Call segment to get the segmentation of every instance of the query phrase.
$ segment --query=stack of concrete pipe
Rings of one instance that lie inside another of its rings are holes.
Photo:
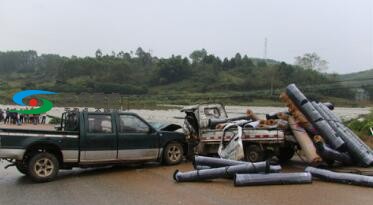
[[[195,170],[186,172],[175,171],[173,177],[176,182],[189,182],[202,181],[223,178],[233,178],[235,186],[270,185],[283,184],[298,184],[311,183],[311,175],[308,173],[278,173],[282,170],[280,165],[270,165],[268,161],[258,162],[254,163],[216,158],[199,156],[195,156],[193,163]]]
[[[344,126],[341,120],[331,112],[332,105],[309,101],[304,95],[296,86],[295,84],[292,84],[287,87],[285,97],[281,96],[286,100],[287,96],[297,108],[306,118],[310,125],[309,124],[308,130],[311,127],[313,134],[319,134],[327,145],[321,145],[319,142],[318,149],[319,153],[322,153],[324,159],[327,154],[330,158],[334,156],[336,161],[341,161],[347,164],[352,163],[363,166],[373,165],[373,152],[365,143],[348,128]],[[288,110],[290,111],[291,104]]]

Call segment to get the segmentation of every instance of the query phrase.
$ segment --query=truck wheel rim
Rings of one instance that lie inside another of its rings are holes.
[[[178,146],[174,145],[170,147],[168,153],[168,158],[172,161],[174,162],[179,160],[179,159],[181,155],[181,151]]]
[[[258,153],[254,152],[250,152],[249,155],[249,160],[252,161],[256,161],[258,157]]]
[[[37,160],[34,166],[34,170],[36,174],[40,177],[46,177],[50,176],[53,172],[54,171],[54,167],[53,163],[50,159],[46,158],[42,158],[38,160]]]

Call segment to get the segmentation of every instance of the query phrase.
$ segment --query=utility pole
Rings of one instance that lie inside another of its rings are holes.
[[[264,44],[264,52],[263,59],[265,60],[269,57],[267,56],[268,42],[267,37],[265,37]],[[270,79],[271,79],[270,84],[270,96],[273,96],[273,86],[274,76],[272,75]]]

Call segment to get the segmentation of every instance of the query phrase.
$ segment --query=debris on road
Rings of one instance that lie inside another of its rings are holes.
[[[215,134],[221,135],[218,153],[221,158],[215,158],[199,156],[195,156],[193,163],[195,170],[188,172],[175,172],[174,177],[175,181],[196,181],[220,178],[234,178],[235,186],[275,184],[291,184],[312,183],[312,176],[329,181],[368,186],[373,186],[373,177],[355,174],[339,173],[311,167],[307,167],[304,173],[279,173],[282,167],[265,163],[266,158],[262,155],[254,158],[256,162],[251,160],[251,155],[258,156],[265,151],[262,144],[256,144],[245,139],[250,138],[248,132],[269,131],[274,130],[281,131],[283,137],[282,141],[278,141],[279,147],[271,147],[272,150],[280,151],[280,154],[267,155],[268,160],[275,156],[282,162],[293,157],[295,147],[305,156],[304,160],[306,164],[314,166],[326,165],[331,166],[335,165],[368,167],[373,165],[373,152],[359,137],[343,124],[342,120],[333,113],[334,105],[330,103],[322,103],[315,101],[311,101],[299,90],[295,84],[290,84],[280,96],[280,100],[287,106],[288,111],[266,114],[265,120],[259,118],[252,110],[248,109],[245,116],[233,118],[228,118],[223,107],[211,105],[206,105],[208,111],[214,110],[211,118],[202,115],[206,111],[198,110],[200,106],[194,106],[193,112],[198,113],[197,121],[190,121],[186,118],[187,125],[200,125],[208,124],[207,128],[202,130],[197,126],[193,134],[199,139],[203,146],[210,145],[201,136],[211,140]],[[254,145],[257,152],[249,152]],[[193,117],[192,112],[186,112],[189,117]],[[243,159],[251,162],[236,161]],[[224,113],[224,115],[214,115],[218,113]],[[283,146],[291,144],[296,146]]]
[[[280,166],[276,166],[270,165],[268,161],[259,162],[253,163],[247,162],[241,163],[237,165],[206,169],[201,170],[197,170],[186,172],[181,172],[178,170],[175,171],[173,176],[175,181],[179,182],[183,182],[200,181],[221,178],[234,178],[235,174],[244,173],[265,173],[278,172],[282,169]]]
[[[308,172],[301,172],[299,173],[282,173],[260,174],[236,174],[235,178],[234,179],[234,185],[237,186],[245,186],[266,185],[276,185],[297,184],[307,184],[312,183],[312,178],[310,173]]]
[[[355,185],[373,187],[373,178],[372,176],[368,176],[356,174],[346,173],[339,173],[323,169],[316,168],[312,167],[307,167],[304,171],[311,173],[313,177],[319,178],[319,179],[332,182],[347,184],[351,184]]]
[[[257,173],[277,173],[281,171],[281,165],[270,165],[269,161],[255,162],[255,163],[239,161],[222,159],[209,157],[196,156],[194,162],[194,166],[196,170],[185,172],[181,172],[178,170],[175,171],[173,177],[175,181],[180,182],[187,182],[208,180],[222,178],[234,178],[236,174]],[[215,167],[209,169],[206,167]],[[202,167],[204,169],[197,169]]]

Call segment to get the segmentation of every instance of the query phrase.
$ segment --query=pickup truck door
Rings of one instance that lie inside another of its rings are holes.
[[[118,158],[121,160],[153,160],[157,159],[160,153],[159,146],[159,134],[144,120],[138,116],[133,114],[129,114],[118,114]]]
[[[117,160],[117,147],[118,141],[116,133],[115,118],[114,114],[102,113],[84,113],[84,123],[85,133],[84,137],[81,137],[80,158],[81,163],[93,163],[110,161]]]

